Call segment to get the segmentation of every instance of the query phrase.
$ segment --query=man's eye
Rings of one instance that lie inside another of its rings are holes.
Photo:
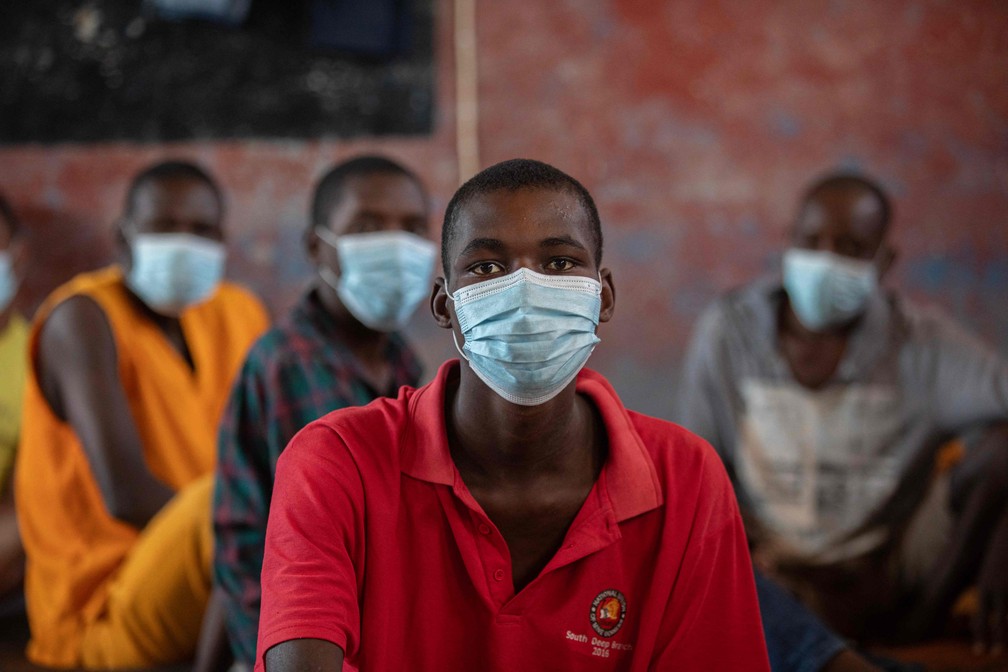
[[[497,262],[481,262],[471,267],[470,271],[476,275],[486,275],[503,270],[503,268]]]
[[[193,233],[200,236],[213,239],[220,239],[222,236],[220,227],[216,225],[208,223],[197,223],[192,228]]]
[[[863,246],[856,243],[843,242],[837,245],[837,252],[843,256],[855,258],[860,258],[866,256],[867,249]]]
[[[565,271],[574,269],[575,264],[572,260],[565,258],[552,259],[547,266],[548,270],[559,271]]]

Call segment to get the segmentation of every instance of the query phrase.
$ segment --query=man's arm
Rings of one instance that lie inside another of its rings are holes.
[[[717,350],[721,341],[722,317],[719,307],[717,303],[704,311],[698,319],[682,363],[682,370],[676,392],[673,420],[707,440],[725,460],[726,441],[719,430],[718,414],[731,413],[731,406],[719,391],[716,384],[718,366]]]
[[[261,581],[262,595],[256,669],[260,672],[264,654],[283,644],[308,640],[325,640],[352,656],[360,647],[361,605],[358,597],[365,564],[364,484],[356,464],[341,437],[327,425],[315,422],[298,434],[279,457],[269,516]],[[302,649],[296,646],[279,650],[318,652],[316,648]],[[331,658],[325,665],[335,665],[337,658]],[[326,666],[319,670],[340,669]],[[293,666],[300,657],[289,661]]]
[[[302,672],[308,670],[315,672],[340,672],[343,666],[344,652],[337,645],[327,641],[315,639],[299,639],[281,643],[269,649],[265,656],[265,668],[267,672]]]
[[[975,581],[979,592],[979,603],[973,622],[974,640],[978,649],[1005,647],[1008,631],[1008,574],[1004,571],[1008,564],[1008,423],[997,423],[982,432],[952,473],[950,481],[950,498],[956,517],[956,523],[946,547],[939,553],[926,582],[921,600],[902,633],[907,639],[918,639],[935,633],[962,590]]]
[[[708,447],[703,446],[703,459],[698,471],[689,475],[690,482],[698,484],[693,504],[681,498],[676,515],[689,515],[690,536],[679,563],[672,567],[658,567],[655,571],[674,577],[670,599],[658,630],[656,647],[648,668],[656,670],[689,669],[732,670],[740,672],[769,672],[770,668],[751,561],[740,515],[731,487],[720,461]]]
[[[13,497],[13,487],[7,487],[0,495],[0,597],[19,586],[24,577],[25,569],[25,557],[19,533]]]
[[[980,602],[974,626],[978,647],[1003,646],[1008,628],[1004,613],[1008,607],[1008,584],[1004,570],[1008,565],[1008,363],[1000,354],[947,318],[933,315],[920,316],[916,334],[919,345],[914,351],[927,354],[912,368],[912,375],[921,376],[921,389],[931,390],[931,407],[934,420],[948,434],[960,434],[970,428],[972,437],[964,458],[953,470],[950,481],[950,500],[957,522],[947,545],[938,555],[913,618],[906,625],[903,633],[909,640],[926,636],[941,624],[960,592],[973,581],[977,582]]]
[[[75,296],[57,306],[45,322],[40,335],[37,363],[37,372],[41,390],[54,413],[72,427],[79,438],[108,511],[113,517],[141,529],[175,493],[152,474],[144,461],[142,445],[118,372],[116,347],[106,316],[96,303],[88,297]]]

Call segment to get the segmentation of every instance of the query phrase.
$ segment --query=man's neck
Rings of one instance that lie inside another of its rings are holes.
[[[363,368],[372,386],[377,392],[384,392],[390,380],[390,364],[387,357],[389,340],[389,334],[369,328],[352,315],[339,298],[335,290],[321,282],[316,290],[319,301],[326,312],[330,317],[341,343],[347,347]]]
[[[576,394],[574,382],[552,400],[537,406],[520,406],[508,402],[492,391],[469,370],[463,370],[453,396],[446,399],[446,421],[453,460],[470,487],[477,483],[487,486],[527,483],[560,475],[577,480],[596,477],[604,460],[605,430],[595,408],[587,398]],[[468,365],[463,362],[459,365],[465,369]]]
[[[846,350],[850,337],[859,319],[821,331],[811,331],[801,323],[786,298],[782,303],[778,319],[778,347],[788,364],[796,381],[805,387],[812,389],[818,389],[824,386],[835,374]]]
[[[129,287],[124,280],[123,285],[129,300],[135,309],[158,329],[171,346],[188,365],[191,370],[195,370],[195,363],[185,337],[179,317],[161,314],[154,310],[142,300]]]

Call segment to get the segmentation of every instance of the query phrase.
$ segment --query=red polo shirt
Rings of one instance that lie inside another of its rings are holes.
[[[504,538],[471,495],[450,458],[443,413],[446,382],[458,361],[444,363],[433,383],[418,389],[402,388],[398,397],[331,413],[300,432],[280,457],[268,528],[262,579],[263,592],[256,671],[263,672],[262,653],[280,642],[304,637],[333,641],[346,652],[346,667],[367,670],[769,670],[747,545],[731,487],[718,457],[704,441],[673,424],[627,411],[603,376],[585,369],[578,377],[577,390],[597,405],[608,433],[609,454],[596,484],[574,520],[560,549],[539,575],[517,594],[512,587],[510,557]]]

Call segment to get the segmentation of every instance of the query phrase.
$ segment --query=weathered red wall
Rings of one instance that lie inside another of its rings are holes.
[[[836,0],[798,1],[641,0],[480,2],[478,8],[480,135],[483,165],[518,155],[544,159],[581,178],[597,198],[607,231],[606,257],[618,281],[618,309],[592,364],[610,375],[630,405],[665,416],[678,362],[697,311],[718,293],[774,266],[799,191],[812,177],[832,167],[856,167],[877,175],[892,192],[897,205],[895,237],[902,254],[889,282],[920,299],[937,302],[1008,353],[1008,5],[997,0],[964,2],[910,0],[864,3]],[[299,243],[310,182],[329,162],[360,149],[385,150],[425,172],[434,193],[438,217],[456,184],[451,2],[438,0],[438,117],[432,137],[375,141],[258,142],[159,146],[111,145],[0,148],[0,184],[35,232],[40,262],[28,283],[24,301],[29,306],[57,280],[109,258],[108,234],[129,175],[153,159],[177,154],[196,158],[217,174],[228,192],[233,275],[260,292],[276,312],[291,304],[307,274]],[[431,368],[453,350],[422,313],[414,330]]]

